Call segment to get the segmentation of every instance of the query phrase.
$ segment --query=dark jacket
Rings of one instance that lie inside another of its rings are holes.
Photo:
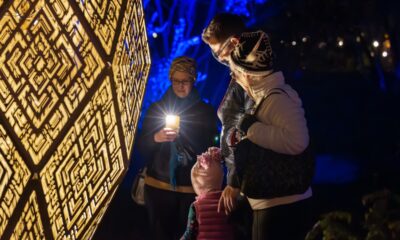
[[[238,122],[246,111],[250,110],[254,104],[253,100],[246,94],[242,87],[233,80],[231,80],[223,99],[218,109],[218,116],[222,124],[222,129],[220,137],[220,142],[221,152],[228,170],[227,177],[227,184],[234,187],[239,187],[239,183],[235,173],[233,150],[231,146],[231,138],[233,133],[236,128]]]
[[[190,172],[193,165],[196,161],[196,156],[207,150],[208,147],[215,145],[214,140],[218,133],[216,113],[212,107],[201,100],[197,91],[194,87],[188,97],[182,99],[176,96],[171,87],[170,87],[160,101],[153,103],[149,108],[143,122],[141,137],[139,139],[139,150],[146,161],[147,169],[147,175],[163,182],[170,183],[169,165],[170,153],[170,142],[158,143],[154,142],[154,134],[165,127],[165,116],[168,114],[174,114],[180,116],[180,125],[179,134],[176,140],[177,148],[180,152],[184,147],[192,156],[191,161],[179,165],[175,170],[177,186],[191,186],[191,181]]]

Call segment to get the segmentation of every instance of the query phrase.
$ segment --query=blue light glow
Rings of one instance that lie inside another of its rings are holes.
[[[226,12],[231,12],[239,15],[243,15],[247,17],[250,16],[249,10],[247,8],[248,0],[227,0],[226,3],[225,8],[224,8]]]
[[[355,164],[356,160],[348,156],[333,155],[329,155],[318,155],[316,159],[316,170],[314,179],[314,183],[319,184],[323,184],[330,183],[328,184],[337,183],[348,183],[353,181],[358,178],[359,172],[359,167]]]

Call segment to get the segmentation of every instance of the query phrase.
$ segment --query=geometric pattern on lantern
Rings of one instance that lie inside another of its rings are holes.
[[[46,199],[48,214],[52,224],[51,228],[55,239],[80,239],[86,229],[93,221],[92,215],[107,207],[105,202],[110,196],[111,188],[116,184],[118,179],[124,171],[124,162],[116,122],[115,110],[109,78],[107,77],[99,89],[64,138],[40,174],[40,178]]]
[[[37,196],[35,191],[33,191],[28,201],[24,207],[24,209],[20,217],[12,235],[10,239],[13,240],[21,239],[26,240],[31,240],[44,239],[44,232],[43,223],[40,216],[38,203]]]
[[[111,52],[113,40],[116,33],[117,22],[119,17],[121,6],[121,0],[107,1],[88,1],[76,0],[83,14],[93,30],[100,41],[107,54]],[[136,2],[134,1],[128,1],[131,2]]]
[[[16,206],[21,197],[23,190],[32,175],[10,139],[2,125],[0,125],[0,196],[4,196],[0,200],[0,236],[2,236],[9,219],[13,213]]]
[[[144,19],[142,1],[136,0],[95,1],[79,0],[0,0],[0,239],[91,239],[121,182],[129,164],[150,64],[150,56]]]
[[[128,1],[127,9],[125,13],[120,36],[119,37],[115,56],[113,63],[113,69],[119,109],[121,113],[121,119],[123,130],[125,134],[125,142],[126,146],[133,146],[133,142],[140,111],[141,103],[140,99],[143,99],[145,88],[151,62],[149,50],[147,42],[146,28],[144,18],[141,1]],[[131,149],[127,148],[127,156],[131,156]],[[137,34],[144,31],[144,34]]]
[[[32,159],[34,164],[38,164],[67,122],[98,77],[105,65],[85,30],[74,15],[73,10],[67,1],[34,1],[18,0],[12,2],[4,18],[0,18],[0,35],[3,43],[7,43],[1,55],[0,63],[0,109],[4,114]],[[64,26],[68,26],[65,31],[62,30]]]

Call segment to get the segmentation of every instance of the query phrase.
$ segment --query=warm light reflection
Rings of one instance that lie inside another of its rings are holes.
[[[142,5],[142,1],[120,0],[90,1],[57,0],[51,1],[22,0],[8,1],[6,5],[0,0],[0,87],[0,239],[91,239],[126,171],[131,153],[150,65],[150,58]]]

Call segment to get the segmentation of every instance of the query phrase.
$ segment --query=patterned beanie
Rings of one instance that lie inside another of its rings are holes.
[[[189,74],[190,74],[194,81],[196,80],[196,74],[197,76],[196,67],[196,61],[192,58],[184,56],[182,56],[174,59],[170,67],[169,76],[170,80],[172,77],[172,76],[176,71],[185,72]]]
[[[230,63],[232,68],[245,73],[259,76],[268,74],[272,70],[273,64],[273,53],[268,36],[265,32],[261,31],[254,32],[246,32],[241,34],[239,42],[235,47],[231,54],[231,59]]]
[[[201,155],[197,156],[197,161],[192,168],[191,173],[191,179],[194,190],[198,196],[207,193],[211,191],[220,191],[222,186],[223,178],[224,175],[223,170],[221,163],[221,152],[219,148],[215,147],[210,147],[206,152]]]

